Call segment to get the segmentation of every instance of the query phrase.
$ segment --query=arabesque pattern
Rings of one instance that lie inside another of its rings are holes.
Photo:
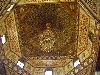
[[[88,39],[88,35],[89,21],[89,17],[82,8],[80,8],[80,12],[79,17],[80,18],[79,21],[79,31],[78,44],[78,54],[83,51],[86,50],[87,50],[87,46],[88,42],[87,43]]]
[[[17,16],[16,18],[18,19],[19,23],[17,26],[18,30],[19,37],[21,50],[25,58],[30,59],[53,59],[66,58],[72,58],[74,57],[76,53],[75,54],[76,50],[75,48],[77,41],[77,27],[78,27],[76,23],[77,19],[77,17],[74,17],[68,13],[67,9],[62,5],[63,3],[58,4],[54,4],[48,3],[50,4],[45,4],[35,5],[31,6],[27,5],[24,7],[16,7],[16,15],[19,16],[20,16],[19,10],[23,9],[23,11],[27,9],[26,7],[31,7],[31,9],[27,10],[26,14],[20,19],[19,20]],[[61,57],[56,57],[59,56]]]
[[[8,38],[10,39],[6,40],[11,42],[9,43],[11,51],[16,52],[14,53],[20,56],[21,56],[19,45],[18,36],[16,29],[17,31],[16,26],[14,15],[14,12],[12,11],[10,15],[7,17],[5,23],[6,21],[7,31],[7,36],[10,36]]]

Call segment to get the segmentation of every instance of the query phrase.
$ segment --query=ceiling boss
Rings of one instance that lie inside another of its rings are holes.
[[[55,36],[51,29],[51,24],[49,23],[47,23],[46,26],[47,29],[42,32],[39,36],[39,40],[42,52],[43,51],[49,52],[53,50],[54,45],[55,41],[56,41]]]

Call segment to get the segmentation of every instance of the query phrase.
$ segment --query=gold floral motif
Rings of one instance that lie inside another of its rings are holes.
[[[43,32],[43,33],[39,35],[39,38],[40,42],[41,50],[48,52],[51,51],[54,45],[55,41],[56,41],[55,36],[51,29],[50,28],[51,24],[50,26],[50,23],[47,23],[46,25],[47,29],[44,31]]]

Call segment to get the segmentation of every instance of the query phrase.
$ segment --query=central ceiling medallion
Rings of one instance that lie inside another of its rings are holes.
[[[51,24],[49,23],[46,24],[47,29],[43,31],[44,32],[40,34],[39,37],[40,44],[41,48],[41,50],[48,52],[52,51],[54,49],[52,49],[54,46],[55,40],[56,42],[55,36],[51,29]]]

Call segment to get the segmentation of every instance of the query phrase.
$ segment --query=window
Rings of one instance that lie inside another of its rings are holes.
[[[17,65],[21,68],[25,67],[24,66],[24,63],[23,63],[19,61],[18,60]]]
[[[45,75],[52,75],[52,71],[47,71],[46,70]]]
[[[80,63],[79,59],[74,62],[74,67],[77,67]]]
[[[53,75],[53,71],[52,68],[48,67],[47,69],[46,67],[45,75]]]
[[[1,38],[2,40],[2,44],[5,44],[6,41],[5,36],[4,34]]]
[[[18,60],[17,65],[18,67],[23,68],[24,68],[25,62],[25,58],[22,57]]]

